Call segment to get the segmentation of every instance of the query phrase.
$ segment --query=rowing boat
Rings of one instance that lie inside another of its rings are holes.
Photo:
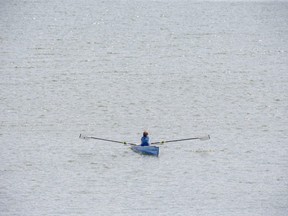
[[[136,145],[138,146],[132,146],[131,148],[134,152],[145,155],[157,156],[158,158],[159,152],[159,147],[155,146],[142,146]]]
[[[89,136],[85,136],[81,134],[80,134],[79,138],[87,140],[88,139],[92,139],[110,142],[118,143],[127,145],[131,145],[131,149],[135,152],[141,154],[147,155],[156,156],[158,157],[159,153],[159,147],[155,146],[142,146],[132,143],[114,140],[109,139],[105,139],[96,137]],[[191,138],[179,139],[177,139],[165,141],[161,141],[152,143],[150,144],[162,144],[166,143],[183,141],[194,140],[198,139],[203,141],[206,140],[210,139],[210,136],[208,135],[204,136],[196,137]]]
[[[145,155],[157,156],[158,158],[159,152],[159,147],[155,146],[142,146],[136,145],[138,146],[132,146],[131,148],[134,152]]]

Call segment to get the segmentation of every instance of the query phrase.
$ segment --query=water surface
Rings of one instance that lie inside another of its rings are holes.
[[[5,216],[62,215],[204,215],[222,215],[285,216],[288,211],[287,107],[288,7],[287,2],[235,2],[147,1],[58,1],[1,1],[0,13],[1,43],[0,89],[0,117],[1,121],[0,144],[0,213]],[[138,143],[143,130],[148,130],[152,141],[175,139],[210,134],[211,141],[192,141],[172,143],[160,146],[160,158],[144,157],[131,151],[128,146],[92,140],[86,141],[78,138],[80,133],[105,138]]]

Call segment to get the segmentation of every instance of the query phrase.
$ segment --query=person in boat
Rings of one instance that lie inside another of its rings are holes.
[[[150,144],[149,143],[149,139],[148,132],[144,131],[143,134],[142,138],[141,139],[141,146],[149,146]]]

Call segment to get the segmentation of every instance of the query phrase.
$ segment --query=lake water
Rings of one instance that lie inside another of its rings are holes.
[[[126,215],[233,216],[237,215],[262,216],[288,216],[288,122],[287,118],[288,102],[288,2],[208,2],[177,0],[99,1],[54,0],[8,1],[1,0],[0,5],[0,63],[0,124],[0,212],[0,216],[28,216],[51,215],[71,216],[112,215],[122,216]],[[152,142],[163,140],[187,138],[209,134],[212,138],[208,141],[191,141],[168,143],[160,147],[159,158],[143,156],[134,153],[125,145],[94,140],[83,140],[78,138],[80,133],[110,139],[138,143],[144,130],[148,130]]]

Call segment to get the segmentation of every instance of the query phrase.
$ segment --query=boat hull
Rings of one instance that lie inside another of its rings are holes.
[[[134,152],[145,155],[157,156],[158,158],[159,152],[159,147],[153,146],[132,146],[131,148]]]

